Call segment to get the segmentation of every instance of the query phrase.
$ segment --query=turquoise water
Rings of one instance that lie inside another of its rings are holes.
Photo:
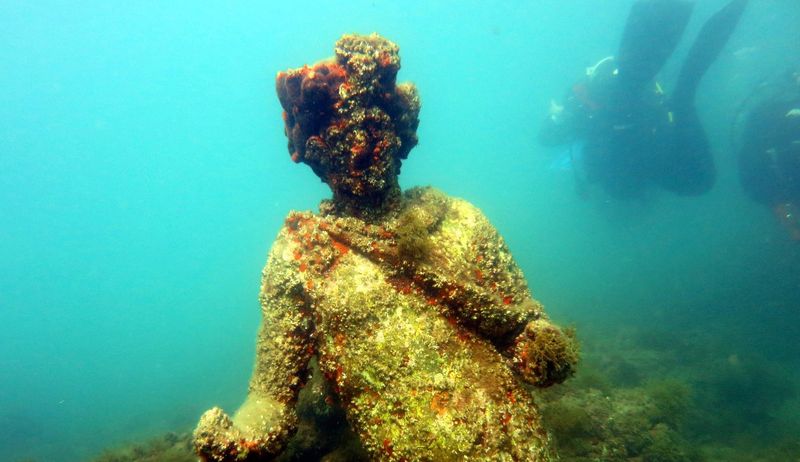
[[[644,202],[616,203],[599,194],[577,195],[571,169],[551,167],[560,150],[539,147],[535,135],[550,103],[594,61],[615,51],[631,1],[379,2],[304,2],[303,7],[260,2],[2,2],[0,15],[0,255],[0,460],[83,461],[109,446],[190,426],[212,404],[234,409],[246,391],[260,316],[256,293],[267,250],[289,209],[311,209],[330,192],[305,166],[290,162],[273,81],[275,72],[331,56],[334,41],[345,32],[379,32],[401,46],[400,80],[414,80],[422,96],[420,142],[402,168],[403,187],[428,184],[477,204],[504,235],[535,293],[557,322],[576,325],[590,359],[629,341],[626,332],[656,340],[669,333],[669,352],[695,366],[693,346],[705,345],[708,369],[741,363],[752,366],[736,373],[748,377],[715,394],[711,378],[685,371],[699,410],[713,402],[731,426],[758,425],[747,445],[757,448],[785,442],[787,431],[800,427],[797,389],[800,353],[800,249],[767,209],[747,199],[739,188],[731,130],[737,106],[758,82],[800,60],[800,4],[792,0],[753,0],[736,33],[698,91],[698,109],[711,140],[720,177],[711,193],[691,199],[656,193]],[[667,85],[697,29],[724,1],[710,0],[697,5],[681,46],[662,74]],[[696,444],[714,442],[726,431],[723,421],[704,439],[699,428],[686,430]],[[763,416],[751,408],[777,387],[788,390],[779,401],[763,404]]]

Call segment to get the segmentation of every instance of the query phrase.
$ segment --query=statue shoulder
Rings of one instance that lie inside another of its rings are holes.
[[[311,212],[306,211],[302,212],[292,211],[287,216],[282,226],[270,248],[266,264],[262,272],[262,293],[271,291],[280,292],[289,292],[302,285],[304,279],[301,274],[305,268],[303,264],[305,255],[311,252],[315,243],[313,239],[321,221],[319,216]]]
[[[461,222],[462,220],[466,224],[474,223],[475,224],[488,224],[488,220],[480,209],[465,199],[450,196],[439,190],[430,186],[424,187],[417,187],[407,190],[404,195],[407,206],[426,211],[430,215],[442,220]]]
[[[465,199],[449,196],[431,186],[423,188],[415,188],[406,192],[406,211],[412,211],[425,226],[429,235],[435,235],[442,245],[468,246],[473,244],[475,239],[485,240],[489,239],[494,241],[499,238],[495,229],[480,209]]]
[[[322,221],[320,216],[309,211],[290,211],[286,217],[282,226],[270,249],[269,257],[270,259],[282,257],[283,260],[289,260],[293,259],[292,253],[300,247],[302,247],[303,242],[311,232],[319,228],[319,223]]]

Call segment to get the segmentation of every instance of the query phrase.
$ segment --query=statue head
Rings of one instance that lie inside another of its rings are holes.
[[[389,198],[399,196],[398,176],[402,162],[417,143],[416,133],[420,104],[416,89],[412,83],[399,84],[395,82],[400,63],[397,45],[375,34],[369,36],[345,35],[336,42],[334,58],[313,65],[278,73],[276,83],[278,96],[284,111],[285,131],[292,160],[309,165],[317,176],[331,188],[336,203],[364,208],[379,207]]]

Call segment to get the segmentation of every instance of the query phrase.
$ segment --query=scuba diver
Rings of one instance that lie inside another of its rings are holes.
[[[769,96],[761,99],[747,114],[741,138],[741,145],[738,157],[740,180],[744,191],[754,200],[771,208],[776,216],[787,228],[792,239],[800,241],[800,69],[790,74],[788,79],[771,90]]]
[[[668,98],[654,78],[678,43],[692,12],[693,4],[683,0],[639,0],[631,8],[617,56],[605,58],[587,70],[585,78],[570,88],[562,105],[551,101],[550,113],[539,133],[539,143],[549,146],[578,142],[582,143],[580,162],[586,181],[599,183],[608,194],[617,198],[639,198],[652,184],[681,195],[697,195],[707,192],[715,182],[715,169],[708,140],[697,115],[694,102],[696,89],[705,72],[715,60],[736,26],[749,0],[732,0],[705,23],[683,63],[673,95]],[[585,181],[578,176],[578,187]]]

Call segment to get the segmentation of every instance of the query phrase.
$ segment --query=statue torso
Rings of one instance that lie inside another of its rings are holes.
[[[544,434],[538,426],[538,417],[530,401],[497,350],[497,345],[516,334],[530,310],[511,310],[496,318],[481,317],[481,307],[533,304],[522,274],[513,263],[504,243],[479,210],[464,201],[446,197],[430,188],[407,191],[399,210],[382,221],[370,223],[354,218],[298,213],[290,214],[270,258],[281,260],[290,269],[292,284],[314,321],[315,347],[321,371],[332,384],[364,444],[376,451],[401,451],[424,442],[434,460],[446,460],[473,452],[476,438],[485,439],[485,446],[499,450],[512,428],[521,439],[529,439],[515,450],[540,450]],[[457,444],[435,440],[443,425],[464,439]]]

